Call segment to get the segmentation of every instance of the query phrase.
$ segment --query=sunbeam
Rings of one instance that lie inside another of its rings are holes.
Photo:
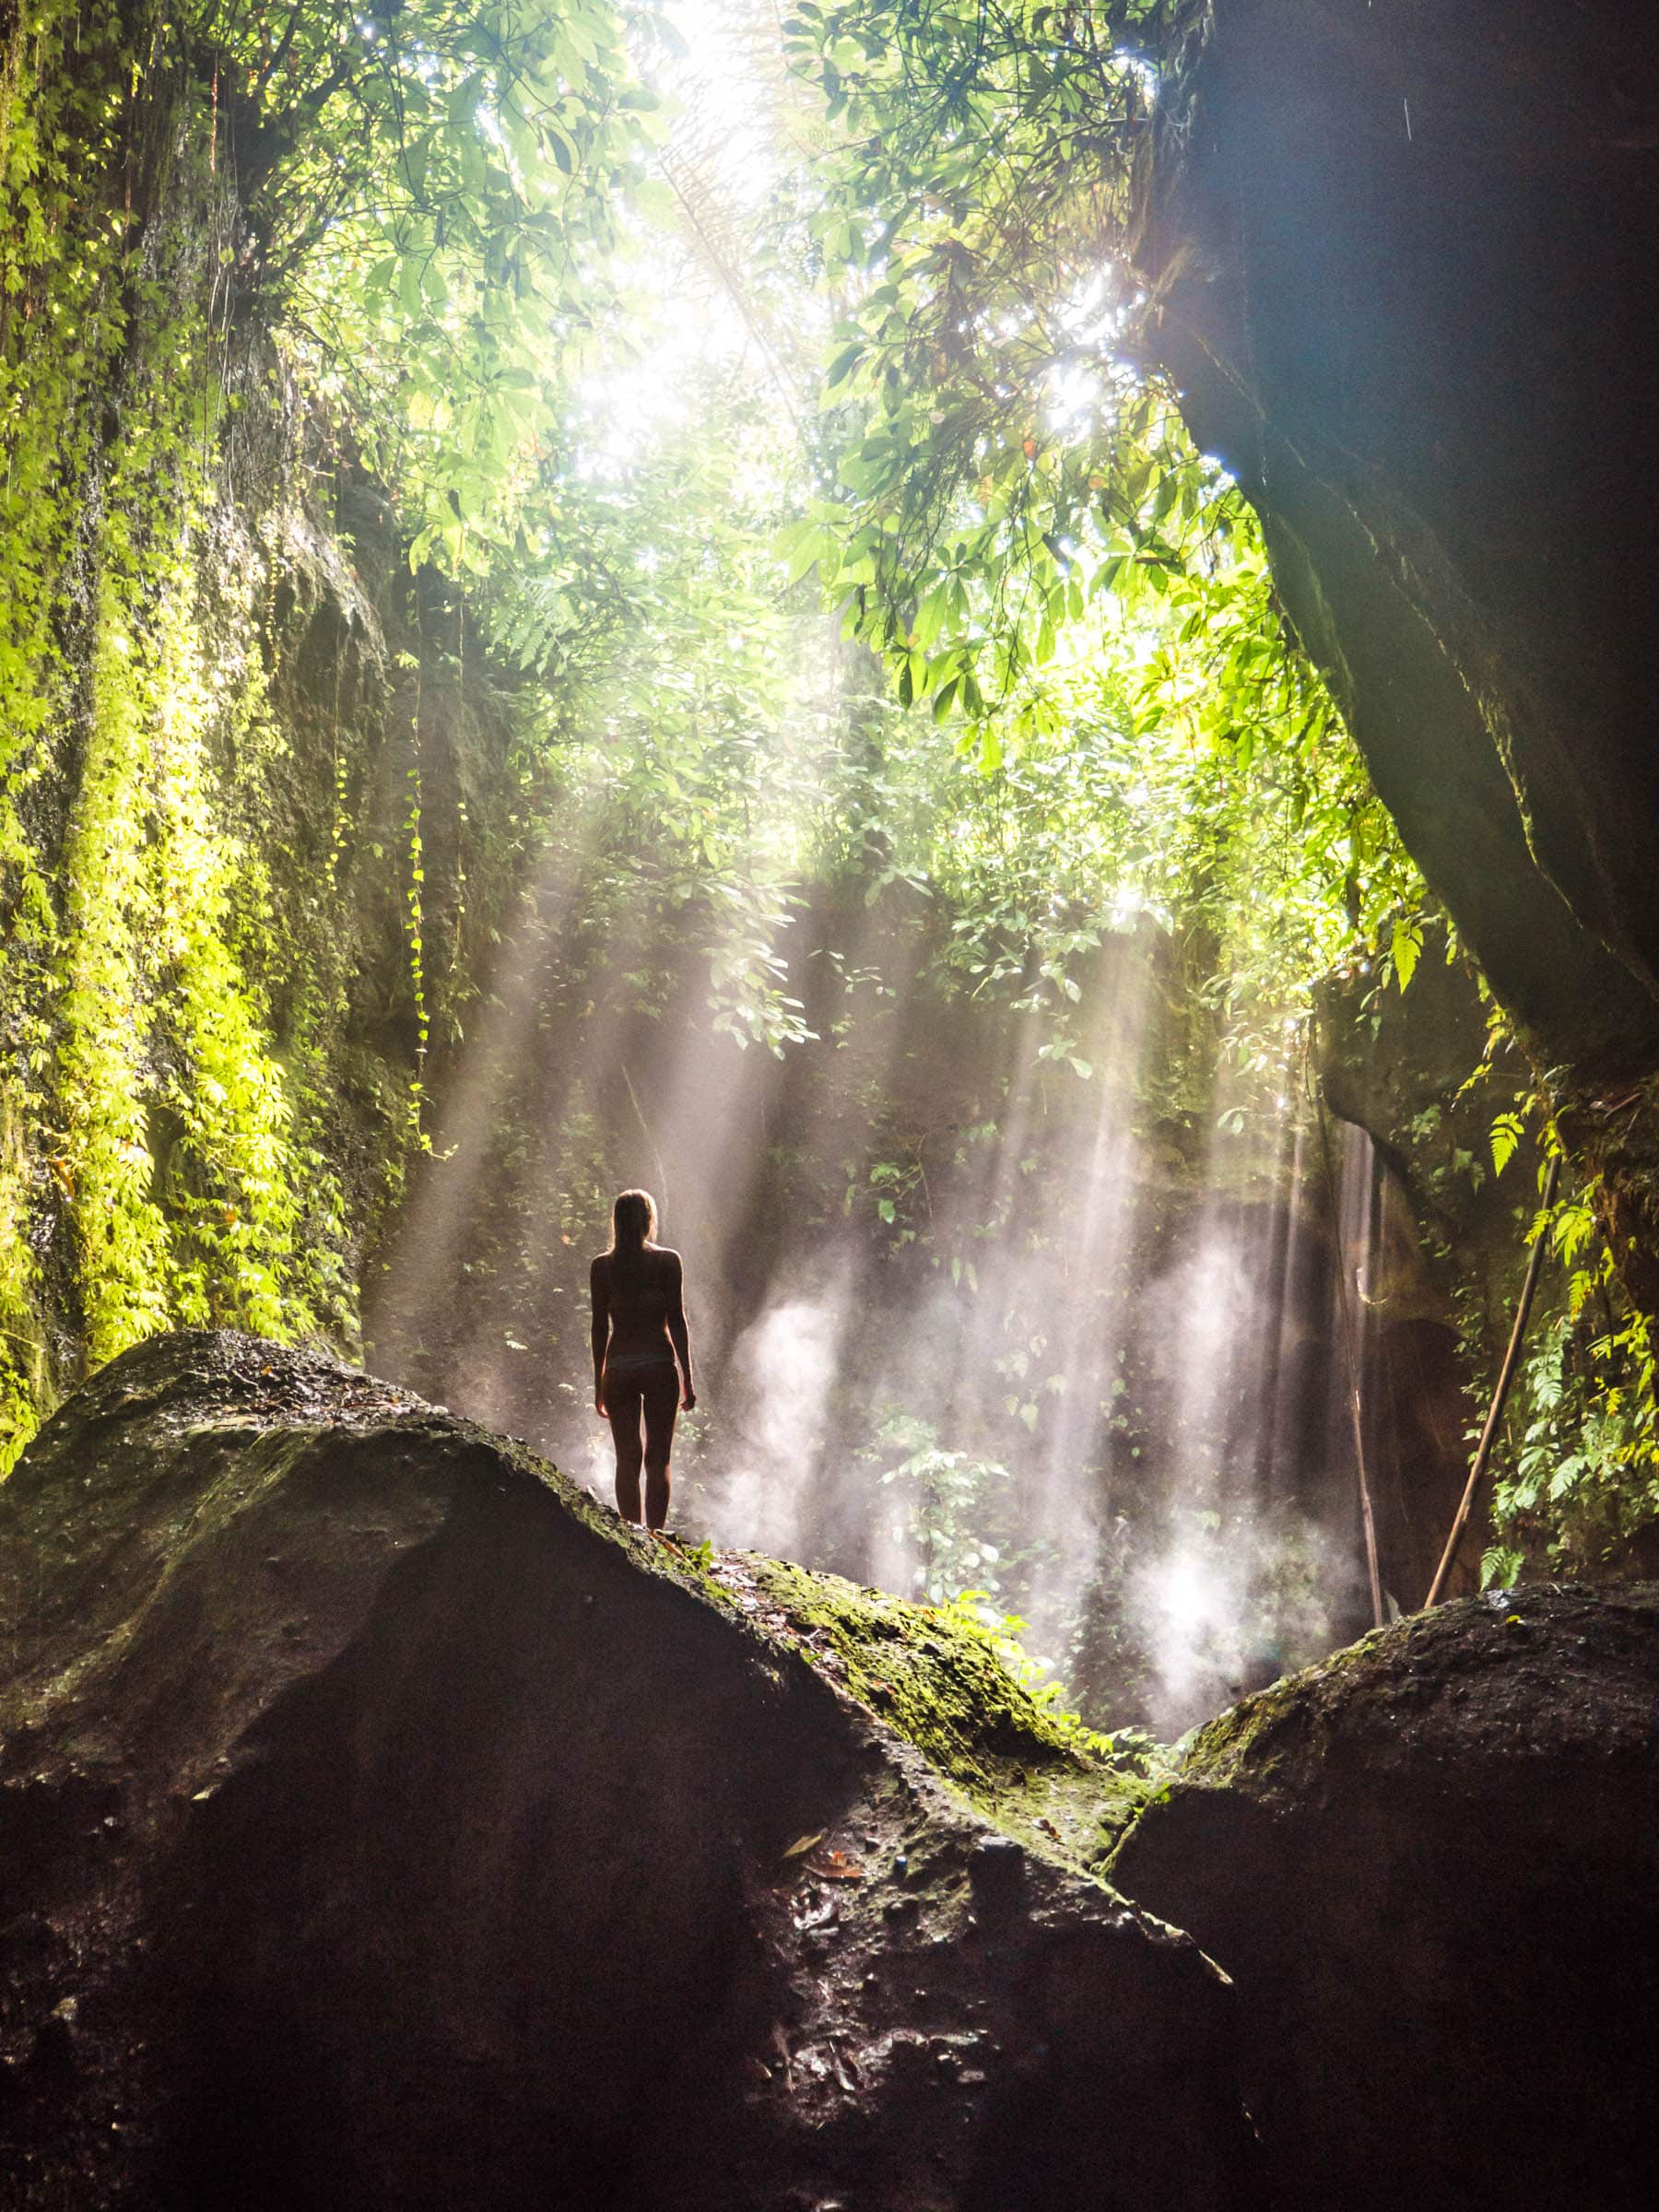
[[[1354,1142],[1323,1135],[1296,1076],[1307,972],[1348,937],[1300,892],[1269,914],[1252,905],[1264,846],[1281,855],[1298,794],[1282,780],[1235,787],[1212,734],[1217,664],[1191,641],[1262,576],[1225,471],[1179,456],[1116,351],[1145,301],[1103,249],[1056,311],[1061,353],[1031,364],[1044,437],[1148,439],[1145,526],[1183,537],[1179,607],[1085,514],[1056,534],[1051,612],[1021,618],[1026,654],[976,664],[1003,697],[958,741],[947,708],[968,677],[930,671],[928,643],[947,622],[991,641],[1006,614],[979,588],[919,584],[897,700],[862,620],[875,541],[846,545],[803,440],[825,335],[775,261],[780,240],[821,235],[788,81],[767,41],[719,6],[678,8],[686,52],[661,64],[679,106],[660,159],[676,226],[643,248],[630,356],[582,381],[547,577],[525,585],[517,634],[556,666],[587,596],[614,597],[615,618],[581,635],[582,702],[552,742],[559,774],[479,1019],[434,1068],[439,1108],[371,1306],[375,1357],[452,1404],[531,1439],[606,1499],[612,1453],[587,1377],[586,1273],[616,1188],[648,1187],[685,1265],[700,1397],[677,1436],[675,1519],[682,1532],[777,1551],[938,1602],[972,1589],[989,1615],[1012,1614],[1091,1708],[1176,1731],[1250,1682],[1324,1650],[1362,1619],[1358,1486],[1375,1367]],[[987,480],[965,487],[950,527],[999,532],[1007,504]],[[1315,740],[1328,711],[1298,671],[1273,709]],[[992,332],[1006,374],[1043,329],[1013,303]],[[851,583],[837,634],[794,573]],[[849,296],[878,302],[879,253]]]

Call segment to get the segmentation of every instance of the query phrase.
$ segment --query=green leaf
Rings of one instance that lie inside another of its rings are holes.
[[[1490,1135],[1490,1146],[1495,1175],[1501,1175],[1516,1149],[1524,1134],[1524,1124],[1520,1115],[1511,1112],[1499,1115],[1493,1123]]]
[[[847,346],[833,359],[826,378],[826,389],[832,390],[844,382],[864,356],[866,348],[861,340]]]
[[[1392,935],[1392,949],[1394,970],[1399,989],[1403,993],[1409,985],[1423,947],[1423,931],[1420,920],[1400,917],[1394,922]]]

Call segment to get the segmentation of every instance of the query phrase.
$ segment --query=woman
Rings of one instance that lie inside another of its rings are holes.
[[[680,1255],[653,1242],[658,1219],[653,1200],[644,1190],[628,1190],[614,1201],[612,1246],[593,1261],[590,1274],[596,1413],[611,1425],[617,1457],[616,1489],[618,1512],[636,1524],[641,1519],[641,1470],[645,1469],[645,1524],[652,1532],[662,1530],[667,1517],[670,1490],[669,1460],[677,1410],[695,1407]]]

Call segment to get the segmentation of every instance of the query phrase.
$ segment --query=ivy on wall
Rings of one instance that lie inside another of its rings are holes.
[[[159,1327],[226,1322],[283,1338],[351,1325],[320,1226],[340,1230],[340,1194],[303,1124],[245,948],[265,909],[262,860],[228,825],[224,782],[265,711],[255,576],[212,542],[213,462],[229,400],[228,328],[210,320],[234,236],[235,206],[215,173],[211,133],[192,130],[202,88],[164,52],[161,18],[124,25],[118,11],[54,6],[14,19],[0,68],[0,177],[15,218],[0,240],[0,562],[10,586],[0,624],[0,1472],[9,1464],[82,1359],[97,1364]],[[207,606],[243,633],[208,635]]]
[[[601,0],[358,9],[331,0],[202,0],[171,10],[153,0],[32,0],[0,18],[0,1472],[61,1387],[150,1330],[205,1322],[355,1341],[356,1270],[347,1254],[418,1142],[425,1041],[443,993],[466,989],[458,892],[442,976],[432,960],[418,581],[412,715],[389,751],[407,751],[407,804],[359,855],[347,813],[371,780],[356,748],[386,741],[394,678],[342,728],[339,681],[347,659],[387,661],[377,641],[336,639],[329,760],[292,759],[317,732],[283,726],[271,615],[283,562],[316,554],[315,467],[371,470],[394,502],[390,539],[455,574],[504,554],[555,431],[561,365],[582,356],[605,305],[619,196],[643,172],[657,102],[634,71],[629,11]],[[353,953],[377,926],[401,951],[390,991],[352,972]],[[340,1169],[352,1117],[374,1127],[353,1219]],[[312,852],[307,793],[321,764],[333,806],[324,850]],[[390,1041],[364,1048],[357,988]],[[269,526],[281,508],[310,519],[295,530]]]
[[[426,1041],[434,1018],[468,989],[464,898],[434,901],[423,798],[433,771],[421,687],[428,659],[452,673],[441,712],[465,725],[465,619],[444,650],[422,633],[420,578],[379,588],[414,654],[408,716],[390,645],[323,515],[319,477],[376,476],[392,552],[458,575],[507,555],[555,433],[560,374],[588,348],[606,300],[618,208],[648,158],[657,100],[639,80],[629,41],[644,18],[605,0],[356,8],[338,0],[26,0],[0,27],[0,565],[9,586],[0,625],[0,1473],[61,1388],[150,1330],[211,1322],[354,1344],[359,1251],[418,1142]],[[346,617],[295,695],[274,609],[331,597]],[[459,886],[470,835],[465,793],[443,785],[441,844]],[[401,813],[374,784],[380,753],[404,763]],[[334,689],[324,759],[315,710],[318,680]],[[342,675],[368,674],[342,719]]]

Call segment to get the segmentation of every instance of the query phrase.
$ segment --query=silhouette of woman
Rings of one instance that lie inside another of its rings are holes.
[[[626,1190],[614,1200],[612,1246],[593,1261],[590,1275],[595,1410],[610,1423],[616,1452],[616,1490],[618,1512],[629,1521],[640,1521],[641,1462],[645,1476],[645,1521],[651,1531],[662,1530],[667,1517],[670,1491],[669,1461],[677,1412],[696,1407],[679,1253],[653,1242],[657,1223],[655,1203],[647,1191]]]

